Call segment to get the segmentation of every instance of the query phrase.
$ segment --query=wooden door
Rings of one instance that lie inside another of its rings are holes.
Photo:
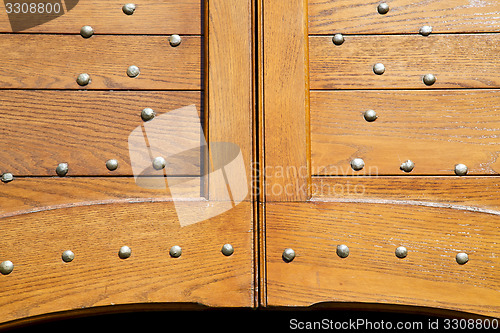
[[[0,21],[3,73],[0,83],[0,106],[1,132],[0,170],[4,178],[0,186],[1,239],[0,244],[0,322],[70,310],[91,308],[99,311],[109,311],[111,305],[184,303],[226,307],[251,307],[255,305],[253,203],[250,183],[253,140],[252,9],[250,0],[135,1],[135,7],[111,0],[65,1],[23,1],[18,9],[15,1],[0,4]],[[31,3],[39,3],[42,12],[29,14]]]
[[[393,0],[385,3],[364,1],[297,0],[283,1],[264,0],[260,2],[261,18],[262,113],[261,142],[263,209],[261,225],[265,256],[261,277],[266,290],[261,296],[267,306],[306,306],[319,303],[344,304],[410,305],[496,316],[500,314],[499,228],[500,222],[499,165],[500,142],[497,133],[499,129],[500,74],[498,63],[499,25],[496,19],[500,11],[499,2],[433,1],[418,2]]]

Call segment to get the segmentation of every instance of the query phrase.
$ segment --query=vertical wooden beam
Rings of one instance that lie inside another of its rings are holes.
[[[264,45],[264,69],[263,73],[265,121],[265,168],[261,171],[265,173],[266,183],[264,187],[266,201],[306,201],[310,196],[310,146],[309,123],[309,101],[307,9],[307,0],[288,0],[284,1],[264,0],[264,31],[263,35]]]

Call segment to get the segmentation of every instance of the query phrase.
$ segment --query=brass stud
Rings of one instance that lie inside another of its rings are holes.
[[[338,33],[333,36],[332,41],[335,45],[342,45],[344,42],[344,38],[342,34]]]
[[[122,246],[119,250],[118,254],[120,259],[126,259],[130,257],[132,252],[130,248],[131,247],[126,246]]]
[[[369,122],[371,122],[375,121],[378,117],[375,111],[373,110],[368,110],[364,112],[364,119]]]
[[[118,167],[118,161],[115,159],[111,159],[106,162],[106,166],[109,171],[113,171],[117,169]]]
[[[436,77],[432,74],[427,74],[423,76],[423,82],[428,86],[433,85],[436,81]]]
[[[400,246],[396,248],[395,253],[396,257],[402,259],[406,257],[408,253],[407,249],[403,246]]]
[[[373,72],[378,75],[381,75],[385,73],[385,66],[381,63],[376,63],[373,67]]]
[[[81,73],[83,74],[79,74],[76,80],[76,81],[80,86],[84,86],[89,84],[91,81],[90,75],[86,73]]]
[[[458,164],[456,165],[454,170],[456,175],[461,176],[463,176],[467,174],[468,173],[468,169],[466,165],[462,164]]]
[[[389,5],[386,3],[381,3],[377,6],[377,10],[379,14],[383,15],[389,12]]]
[[[67,250],[63,252],[61,257],[64,262],[70,262],[74,260],[75,256],[73,252],[69,250]]]
[[[138,76],[140,73],[140,68],[134,65],[130,65],[127,70],[127,74],[130,78],[134,78]]]
[[[83,38],[90,38],[94,33],[94,29],[90,26],[86,25],[81,28],[80,33]]]
[[[14,180],[14,177],[12,173],[4,173],[3,175],[2,173],[1,180],[2,182],[6,183],[10,182]]]
[[[432,27],[427,25],[422,27],[421,27],[419,31],[419,33],[423,36],[429,36],[432,32]]]
[[[176,47],[181,44],[182,40],[180,36],[176,34],[169,36],[169,42],[172,47]]]
[[[221,250],[222,253],[226,256],[230,256],[234,253],[234,249],[232,245],[230,244],[224,244]]]
[[[345,258],[349,256],[349,248],[345,245],[341,244],[343,245],[338,245],[337,248],[336,252],[339,257],[341,258]]]
[[[350,163],[351,167],[354,171],[358,171],[364,168],[365,164],[363,160],[364,159],[358,158],[354,158]]]
[[[296,255],[294,250],[290,248],[287,248],[283,251],[282,255],[282,259],[286,262],[290,262],[294,260],[295,256]]]
[[[403,171],[408,173],[412,171],[413,170],[415,165],[413,161],[409,160],[407,160],[400,165],[400,169]]]
[[[182,253],[182,250],[180,246],[179,246],[176,245],[171,247],[169,252],[171,257],[176,258],[180,257]]]
[[[156,114],[154,110],[150,108],[144,108],[141,113],[141,119],[142,117],[143,121],[147,121],[152,120],[155,116]]]
[[[56,172],[58,176],[62,177],[66,175],[67,174],[69,169],[68,164],[69,163],[60,163],[56,168]]]
[[[14,267],[13,263],[10,261],[2,261],[4,262],[0,263],[0,273],[3,275],[7,275],[11,273],[13,271]]]
[[[156,170],[161,170],[165,168],[166,164],[166,162],[164,158],[162,157],[155,157],[153,161],[153,168]]]
[[[127,14],[125,15],[130,15],[134,14],[136,7],[136,5],[132,3],[127,3],[129,4],[125,4],[122,8],[123,13]]]
[[[467,263],[469,259],[467,254],[465,253],[458,253],[456,256],[456,260],[458,264],[463,265]]]

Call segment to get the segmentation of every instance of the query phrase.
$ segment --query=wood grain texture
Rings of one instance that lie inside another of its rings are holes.
[[[440,174],[454,175],[454,164],[462,163],[468,166],[470,175],[495,174],[500,173],[500,138],[497,134],[500,128],[500,120],[498,116],[500,109],[500,95],[498,90],[393,90],[389,91],[315,91],[311,93],[311,136],[312,166],[313,174],[322,175],[333,175],[368,174],[372,175],[405,174],[400,169],[401,163],[409,159],[416,163],[411,175]],[[365,168],[357,173],[350,168],[350,160],[359,157],[365,161]],[[369,109],[376,110],[378,118],[372,122],[367,122],[362,114]]]
[[[266,0],[263,5],[264,74],[263,72],[265,118],[264,118],[266,187],[265,192],[266,200],[281,200],[285,201],[306,200],[309,196],[310,173],[309,128],[309,92],[307,26],[307,1],[301,0],[280,1]],[[292,170],[281,174],[280,170]]]
[[[337,46],[332,43],[332,37],[309,36],[310,52],[310,89],[384,89],[393,88],[397,89],[414,88],[426,89],[445,88],[491,88],[500,87],[500,71],[496,55],[500,52],[500,34],[473,34],[433,35],[426,37],[418,35],[394,36],[381,35],[373,36],[346,36],[343,45]],[[423,76],[428,73],[435,74],[436,83],[427,87],[423,82]],[[381,75],[374,74],[372,66],[377,63],[384,63],[386,72]]]
[[[251,252],[252,243],[251,204],[247,202],[242,203],[231,210],[216,217],[185,227],[180,227],[176,215],[177,204],[191,208],[194,215],[207,203],[186,202],[174,204],[170,202],[151,202],[147,203],[127,203],[73,207],[11,217],[2,219],[3,244],[0,250],[0,260],[10,260],[16,265],[12,274],[0,276],[0,322],[59,311],[117,304],[169,302],[193,302],[213,306],[251,306],[253,301],[252,257]],[[125,260],[118,258],[118,251],[123,244],[132,248],[132,256]],[[69,249],[75,253],[75,260],[65,264],[61,259],[62,252]],[[229,258],[221,253],[221,246],[230,242],[236,250]],[[182,255],[178,258],[169,257],[169,248],[174,245],[182,246]]]
[[[85,39],[78,35],[8,35],[0,35],[0,43],[3,48],[0,60],[7,69],[0,79],[0,88],[43,89],[134,89],[167,90],[201,90],[202,54],[201,37],[183,37],[181,45],[174,47],[170,46],[167,36],[95,36]],[[89,73],[92,82],[84,87],[79,86],[75,80],[80,73]],[[130,65],[139,66],[141,73],[137,78],[129,78],[126,73]]]
[[[121,8],[126,2],[111,0],[80,1],[73,9],[68,10],[67,5],[63,6],[62,15],[43,24],[43,19],[47,18],[47,14],[39,15],[25,15],[15,18],[14,27],[10,23],[4,3],[0,3],[0,32],[19,31],[19,27],[25,27],[34,26],[22,31],[24,32],[49,33],[70,33],[79,34],[80,28],[85,25],[91,25],[97,34],[202,34],[202,0],[165,1],[135,0],[136,9],[133,15],[125,15]],[[35,23],[40,24],[35,27]]]
[[[150,165],[152,158],[159,156],[167,158],[166,175],[200,175],[201,141],[202,97],[200,92],[101,91],[49,91],[5,90],[0,92],[0,121],[3,125],[0,131],[0,172],[10,172],[17,176],[49,175],[56,176],[55,169],[59,163],[66,162],[69,166],[68,176],[83,175],[133,175],[132,163]],[[146,124],[141,117],[141,112],[146,106],[154,109],[158,116]],[[120,165],[116,171],[109,171],[105,164],[108,159],[116,159]],[[191,105],[200,113],[194,115],[182,109]],[[156,171],[151,168],[149,174],[163,175],[163,171]]]
[[[499,246],[496,236],[499,232],[500,214],[467,211],[446,208],[376,203],[316,202],[299,203],[268,203],[266,211],[267,277],[268,304],[287,306],[308,305],[320,302],[360,302],[424,306],[462,311],[491,316],[498,316],[500,312]],[[282,261],[282,251],[289,247],[295,249],[296,257],[290,264]],[[338,244],[346,244],[350,250],[349,256],[343,260],[335,254]],[[470,261],[464,265],[457,264],[455,257],[458,252],[467,252]],[[408,256],[402,260],[393,254],[396,248],[402,245],[408,249]]]
[[[498,20],[500,13],[500,4],[496,1],[433,0],[417,2],[409,0],[400,0],[384,1],[389,4],[390,10],[386,15],[380,15],[377,10],[378,2],[370,2],[363,0],[342,0],[338,1],[324,0],[309,0],[309,30],[311,34],[327,34],[336,33],[359,34],[404,33],[418,33],[420,28],[425,25],[431,25],[434,33],[447,32],[451,33],[470,32],[497,32],[500,28]]]

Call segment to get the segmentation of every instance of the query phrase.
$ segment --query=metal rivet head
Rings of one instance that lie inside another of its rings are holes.
[[[118,254],[120,259],[126,259],[130,257],[132,252],[130,248],[131,247],[126,246],[122,246],[119,250]]]
[[[419,31],[419,33],[423,36],[429,36],[432,32],[432,28],[433,27],[425,25],[427,26],[425,26],[421,27]]]
[[[182,253],[182,250],[180,246],[174,245],[176,246],[172,246],[169,252],[171,257],[176,258],[180,257]]]
[[[74,260],[75,256],[73,252],[69,250],[67,250],[63,252],[61,257],[64,262],[70,262]]]
[[[335,45],[342,45],[344,42],[344,38],[342,34],[338,33],[333,36],[332,40]]]
[[[341,244],[343,245],[338,245],[337,248],[336,252],[337,254],[340,258],[344,258],[348,257],[349,253],[349,248],[345,245]]]
[[[409,160],[407,160],[400,165],[400,169],[405,172],[411,172],[414,168],[415,165],[413,161]]]
[[[365,164],[362,158],[356,158],[352,160],[350,164],[352,169],[356,171],[358,171],[364,168]]]
[[[294,260],[295,256],[295,252],[294,250],[290,248],[287,248],[283,251],[282,258],[285,262],[290,262]]]
[[[127,3],[129,4],[125,4],[122,8],[123,13],[125,13],[127,15],[132,15],[134,12],[136,8],[136,5],[132,3]]]
[[[234,253],[234,249],[232,245],[230,244],[224,244],[221,250],[221,251],[225,256],[229,256],[233,254]]]
[[[165,168],[166,164],[166,162],[164,158],[162,157],[155,157],[153,161],[153,168],[156,170],[161,170]]]
[[[423,80],[424,84],[429,85],[427,86],[433,85],[436,81],[436,77],[432,74],[427,74],[423,76]]]
[[[61,163],[56,167],[56,171],[57,175],[62,177],[64,176],[68,173],[69,167],[68,168],[68,163]]]
[[[467,166],[463,164],[458,164],[456,165],[454,170],[456,175],[461,176],[463,176],[467,174],[468,170]]]
[[[5,183],[6,183],[10,182],[14,180],[14,177],[12,173],[4,173],[1,178],[1,181]]]
[[[364,117],[366,121],[371,122],[375,121],[378,117],[375,111],[373,110],[368,110],[364,112]]]
[[[182,40],[180,36],[176,34],[169,36],[169,42],[172,47],[175,47],[181,44]]]
[[[381,63],[376,63],[373,67],[373,72],[378,75],[381,75],[385,73],[385,66]]]
[[[117,169],[118,167],[118,161],[115,159],[111,159],[106,162],[106,166],[108,170],[113,171]]]
[[[395,253],[396,257],[401,258],[401,259],[406,257],[408,253],[407,249],[403,246],[400,246],[396,248]]]
[[[127,70],[127,75],[132,78],[133,78],[137,77],[140,73],[140,68],[134,65],[130,65]]]
[[[144,108],[141,113],[141,119],[142,117],[143,121],[147,121],[152,120],[155,116],[156,114],[154,110],[150,108]]]
[[[80,86],[84,86],[89,84],[91,82],[90,75],[86,73],[81,73],[83,74],[79,74],[76,80],[76,81]]]
[[[2,261],[4,262],[0,263],[0,273],[4,275],[8,275],[9,274],[13,271],[14,267],[13,263],[10,261]]]
[[[456,256],[456,260],[458,264],[463,265],[467,263],[469,259],[467,254],[465,253],[458,253]]]
[[[389,12],[389,5],[386,3],[381,3],[377,6],[377,10],[379,14],[383,15]]]
[[[83,26],[80,31],[81,36],[85,38],[90,38],[94,33],[94,29],[90,26]]]

